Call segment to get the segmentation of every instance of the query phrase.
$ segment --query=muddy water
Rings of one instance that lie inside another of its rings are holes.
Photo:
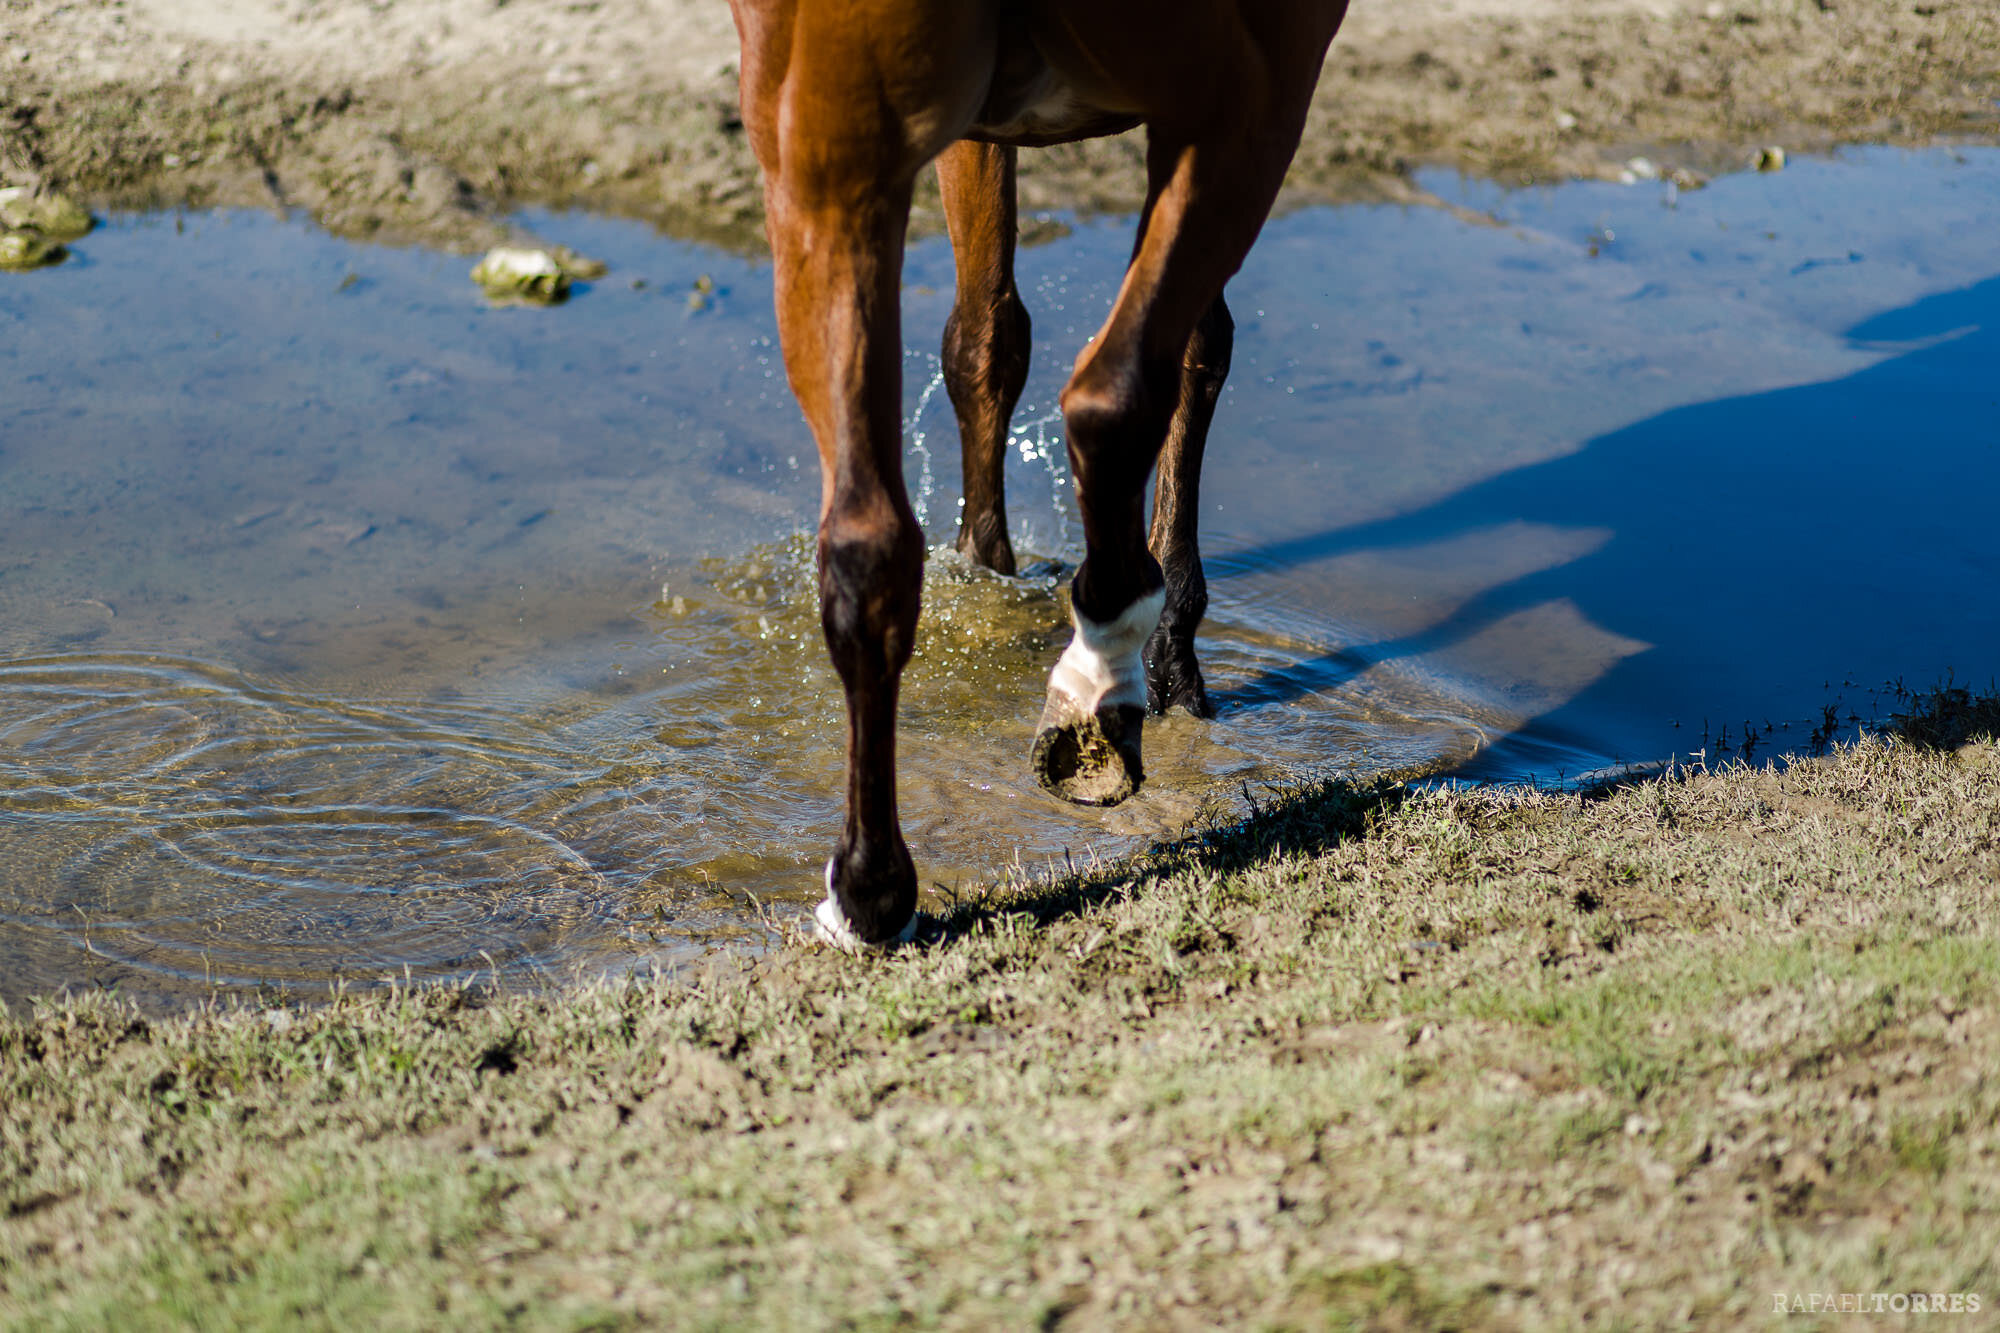
[[[0,998],[102,984],[163,1004],[248,987],[318,995],[333,978],[592,975],[758,940],[807,905],[838,818],[840,711],[810,602],[814,460],[775,360],[767,269],[598,218],[538,217],[539,230],[611,262],[612,274],[557,310],[487,309],[454,257],[338,242],[283,218],[217,214],[113,219],[64,266],[0,284]],[[1054,397],[1069,358],[1101,317],[1129,242],[1129,222],[1082,222],[1021,258],[1040,348],[1008,464],[1016,547],[1047,563],[1008,581],[934,553],[903,719],[905,820],[927,885],[1127,850],[1237,801],[1246,782],[1432,767],[1545,779],[1676,753],[1796,749],[1826,710],[1871,712],[1886,679],[1987,678],[2000,654],[1987,509],[2000,466],[1999,153],[1854,154],[1679,195],[1657,181],[1510,193],[1442,177],[1424,182],[1460,210],[1316,209],[1279,218],[1231,291],[1240,333],[1203,497],[1214,605],[1203,645],[1221,717],[1152,726],[1147,793],[1110,813],[1063,808],[1035,790],[1022,763],[1046,671],[1064,640],[1058,581],[1079,554]],[[908,479],[934,541],[949,539],[957,494],[956,444],[932,351],[951,295],[948,252],[922,243],[906,267]]]

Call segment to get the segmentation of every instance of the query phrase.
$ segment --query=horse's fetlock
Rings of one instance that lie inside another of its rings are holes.
[[[1160,622],[1163,627],[1190,635],[1205,617],[1209,606],[1209,597],[1205,581],[1197,575],[1195,579],[1186,581],[1177,580],[1169,575],[1167,603]]]
[[[1016,573],[1016,563],[1010,537],[1003,520],[995,513],[985,512],[967,517],[962,523],[957,545],[958,551],[972,561],[1006,575]]]
[[[1170,600],[1159,622],[1159,631],[1176,639],[1191,641],[1196,631],[1205,618],[1207,607],[1207,599],[1205,595],[1200,598],[1178,601]]]

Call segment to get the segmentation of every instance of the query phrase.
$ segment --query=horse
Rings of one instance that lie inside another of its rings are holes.
[[[1222,291],[1259,234],[1298,145],[1317,80],[1348,0],[730,0],[740,40],[740,114],[762,172],[782,355],[790,383],[819,449],[822,486],[816,548],[822,627],[848,712],[845,819],[815,915],[819,937],[848,950],[891,947],[916,933],[918,880],[896,813],[895,725],[900,675],[913,650],[925,546],[902,479],[900,274],[917,174],[935,160],[955,263],[956,295],[943,337],[942,371],[961,434],[965,497],[955,544],[969,559],[1006,575],[1015,572],[1003,494],[1004,441],[1029,365],[1030,318],[1014,282],[1017,151],[1145,127],[1147,188],[1131,259],[1106,321],[1078,356],[1060,399],[1086,552],[1069,585],[1073,637],[1053,669],[1029,761],[1042,787],[1072,803],[1115,805],[1143,783],[1141,731],[1146,710],[1211,713],[1193,641],[1208,604],[1197,539],[1199,477],[1209,424],[1230,364],[1234,328]],[[1149,523],[1143,497],[1157,462],[1158,479]]]

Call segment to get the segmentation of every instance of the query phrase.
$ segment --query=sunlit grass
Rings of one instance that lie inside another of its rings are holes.
[[[938,925],[923,948],[856,962],[801,944],[754,966],[535,997],[423,988],[351,994],[316,1009],[210,1013],[151,1023],[106,997],[78,997],[0,1022],[0,1322],[28,1327],[523,1324],[568,1327],[1208,1325],[1406,1328],[1740,1323],[1787,1290],[2000,1291],[1992,1241],[1999,1207],[2000,745],[1980,739],[1955,750],[1890,737],[1786,770],[1702,772],[1589,797],[1510,790],[1306,789],[1132,863],[1059,880],[1001,884],[929,906]]]

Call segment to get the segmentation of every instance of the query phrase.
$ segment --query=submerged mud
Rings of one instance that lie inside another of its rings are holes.
[[[734,35],[723,5],[610,0],[586,6],[476,0],[319,0],[302,6],[247,0],[221,13],[143,0],[16,0],[0,13],[0,184],[42,180],[81,192],[100,207],[255,205],[303,209],[335,233],[480,250],[514,234],[497,210],[527,202],[577,206],[649,220],[675,234],[753,250],[761,245],[761,192],[736,107]],[[1358,6],[1334,48],[1287,188],[1291,200],[1428,200],[1411,173],[1422,165],[1450,165],[1510,182],[1615,174],[1633,153],[1702,173],[1740,168],[1766,143],[1810,150],[1844,142],[1923,143],[1945,135],[1989,141],[2000,135],[2000,12],[1984,0],[1943,0],[1919,6],[1862,0],[1830,7],[1819,0],[1630,0],[1598,6],[1539,0],[1420,0],[1392,7]],[[1023,154],[1022,194],[1027,209],[1131,210],[1143,199],[1142,142],[1134,135]],[[939,226],[929,185],[915,218],[919,231]]]

